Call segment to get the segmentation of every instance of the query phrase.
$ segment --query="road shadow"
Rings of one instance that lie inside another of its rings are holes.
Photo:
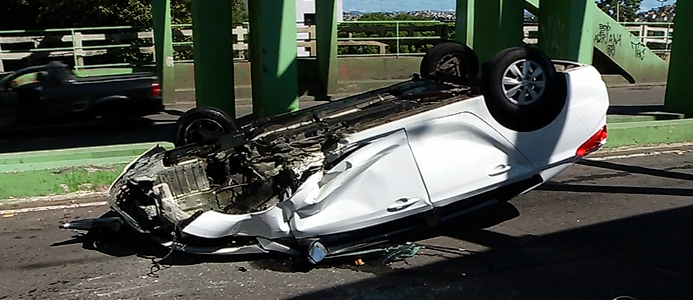
[[[693,233],[688,222],[693,215],[693,206],[679,208],[641,215],[524,239],[487,230],[457,234],[453,237],[489,247],[487,251],[470,253],[419,267],[396,270],[370,279],[302,295],[291,299],[463,299],[639,299],[682,299],[693,293],[693,287],[690,283],[693,276]]]
[[[663,196],[693,196],[693,189],[689,188],[657,187],[629,186],[619,186],[591,185],[574,184],[570,182],[556,182],[550,181],[537,188],[537,190],[588,193],[630,194],[662,195]],[[693,174],[686,173],[663,169],[657,169],[639,166],[628,165],[605,161],[583,160],[577,164],[593,167],[621,171],[616,175],[596,175],[590,177],[603,177],[626,176],[632,174],[639,174],[664,178],[682,180],[693,181]],[[676,167],[677,169],[684,168],[693,168],[693,165]]]
[[[95,229],[88,232],[77,234],[68,240],[55,242],[50,246],[57,247],[74,244],[81,244],[84,250],[95,251],[114,257],[121,257],[134,256],[152,261],[152,271],[150,276],[156,276],[156,273],[173,266],[191,265],[205,263],[216,263],[249,262],[252,269],[268,270],[289,273],[296,273],[309,272],[314,269],[345,268],[352,268],[355,255],[336,259],[327,259],[316,266],[310,265],[301,259],[273,253],[254,255],[201,255],[185,253],[171,250],[162,246],[149,236],[139,233],[127,226],[123,226],[117,233],[108,229]],[[397,237],[385,245],[376,247],[385,247],[420,241],[441,236],[455,236],[465,232],[471,237],[481,229],[488,228],[519,216],[519,211],[512,205],[506,202],[502,202],[459,217],[453,218],[436,226],[408,233],[404,236]],[[357,257],[383,261],[383,254],[361,255]],[[385,265],[377,266],[368,270],[373,273],[387,272],[389,268]],[[115,212],[108,212],[100,217],[105,218],[116,216]]]
[[[615,115],[632,115],[645,114],[657,112],[661,112],[665,111],[663,105],[611,105],[608,110],[606,114]]]
[[[439,261],[418,267],[394,269],[379,273],[373,278],[290,298],[299,300],[322,299],[530,299],[681,299],[692,293],[693,267],[693,232],[689,221],[693,214],[693,206],[684,206],[536,236],[530,235],[513,236],[491,230],[486,226],[448,227],[443,235],[485,247],[485,251],[449,251],[433,248],[423,255],[442,257]],[[550,182],[539,187],[538,190],[596,193],[622,193],[676,196],[693,196],[693,189],[674,188],[580,185]],[[693,175],[666,169],[658,169],[600,161],[584,160],[580,164],[593,167],[679,180],[693,180]],[[478,220],[490,218],[488,214]],[[676,169],[688,169],[686,165]]]
[[[592,185],[562,184],[564,183],[549,182],[536,189],[538,190],[586,193],[598,193],[621,194],[643,194],[650,195],[673,196],[693,196],[693,189],[677,188],[638,187],[630,186],[614,186]]]
[[[680,119],[682,118],[682,114],[675,112],[671,112],[666,109],[663,105],[611,105],[608,110],[606,114],[613,116],[628,116],[651,117],[652,120],[669,120]],[[683,114],[683,117],[689,117],[691,116]]]
[[[176,110],[171,110],[162,115],[167,118],[163,120],[147,117],[132,119],[102,121],[98,120],[77,122],[60,121],[29,126],[20,126],[0,129],[0,153],[8,153],[30,151],[62,149],[152,142],[165,142],[172,141],[175,130],[175,120],[184,112]]]
[[[628,165],[605,161],[583,160],[577,163],[582,165],[626,172],[661,177],[673,179],[688,180],[693,181],[693,174],[671,171],[671,169],[656,169],[639,166]],[[676,169],[687,168],[693,168],[692,164],[687,166],[682,166],[676,167]]]

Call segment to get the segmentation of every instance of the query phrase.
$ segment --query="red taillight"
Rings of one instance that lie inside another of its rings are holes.
[[[161,87],[159,83],[157,82],[153,82],[151,88],[151,96],[154,97],[161,97]]]
[[[597,150],[603,146],[606,142],[607,136],[607,127],[606,125],[602,128],[588,140],[580,146],[576,152],[577,157],[583,157]]]

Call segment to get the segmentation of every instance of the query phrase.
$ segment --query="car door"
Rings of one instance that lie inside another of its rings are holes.
[[[2,102],[0,105],[2,110],[1,117],[3,126],[15,125],[18,122],[31,123],[31,120],[42,116],[42,110],[34,106],[35,98],[40,97],[41,90],[40,85],[37,81],[39,76],[43,72],[39,69],[27,69],[22,72],[18,72],[4,82],[2,94],[0,96]]]
[[[40,106],[46,113],[46,115],[55,118],[63,118],[68,117],[73,113],[83,111],[87,105],[82,103],[82,96],[80,93],[81,89],[69,81],[69,71],[65,66],[60,65],[47,67],[47,74],[41,80]]]
[[[400,219],[432,209],[426,189],[408,143],[406,131],[400,129],[369,141],[358,142],[355,151],[347,156],[335,166],[323,174],[317,174],[307,180],[295,194],[289,202],[279,205],[294,212],[291,222],[292,233],[297,237],[332,234],[360,229]]]
[[[4,127],[11,126],[16,124],[18,114],[17,107],[17,95],[16,91],[9,87],[9,85],[5,87],[0,87],[0,127]]]
[[[460,112],[422,122],[408,128],[407,132],[413,153],[420,170],[434,207],[440,207],[495,188],[528,175],[533,171],[532,165],[514,146],[513,144],[480,118],[469,112]]]

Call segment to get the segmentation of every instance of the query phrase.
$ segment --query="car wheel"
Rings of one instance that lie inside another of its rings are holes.
[[[420,66],[420,74],[424,77],[433,76],[450,78],[454,77],[458,79],[467,80],[476,78],[479,71],[479,61],[476,55],[472,49],[465,45],[457,42],[443,42],[436,45],[428,51],[422,60]]]
[[[510,129],[522,132],[538,130],[550,124],[560,113],[564,106],[566,101],[563,78],[558,74],[552,61],[544,54],[537,49],[526,47],[518,47],[504,50],[496,54],[484,67],[482,78],[482,91],[487,106],[490,112],[499,123]]]
[[[198,107],[190,110],[183,114],[177,122],[176,134],[174,140],[174,144],[178,147],[196,143],[203,144],[216,141],[221,134],[232,132],[237,129],[231,117],[223,111],[219,109],[211,107]]]

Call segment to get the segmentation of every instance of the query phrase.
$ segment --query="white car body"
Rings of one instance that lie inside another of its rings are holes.
[[[561,73],[567,85],[567,101],[558,118],[542,129],[530,132],[513,131],[496,122],[489,112],[482,95],[446,105],[347,135],[341,140],[339,152],[357,148],[332,168],[314,173],[305,180],[289,198],[263,211],[241,214],[228,214],[212,210],[205,210],[179,230],[198,239],[222,239],[228,237],[248,237],[258,242],[234,246],[202,246],[179,244],[172,239],[158,238],[163,245],[188,252],[210,254],[243,254],[277,252],[296,254],[303,251],[288,241],[325,240],[327,245],[331,239],[413,217],[482,197],[445,216],[451,217],[494,203],[493,192],[520,182],[526,183],[509,196],[527,192],[550,179],[579,160],[578,149],[606,127],[606,112],[609,106],[607,89],[598,71],[593,66],[570,63],[576,66]],[[172,195],[170,186],[163,184],[153,188],[154,194],[161,202],[162,214],[181,220],[189,217]],[[367,236],[329,251],[335,254],[377,240],[377,236]],[[127,222],[137,227],[137,222],[120,207],[114,196],[119,192],[114,185],[109,200],[112,208],[124,216]],[[152,149],[141,157],[147,157],[162,150]],[[130,164],[116,182],[132,170]],[[313,163],[319,165],[321,157],[316,157]],[[605,139],[599,139],[597,147],[603,145]]]

